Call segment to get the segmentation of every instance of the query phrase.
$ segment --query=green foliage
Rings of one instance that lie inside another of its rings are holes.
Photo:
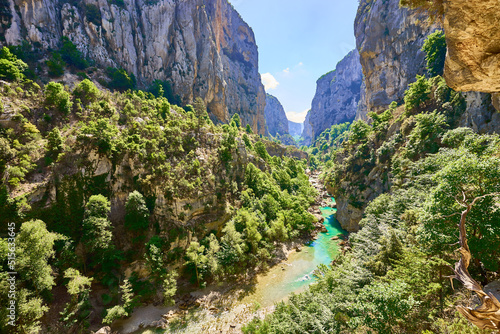
[[[134,74],[129,74],[125,69],[108,68],[107,72],[111,80],[108,85],[109,88],[118,90],[123,91],[130,89],[135,89],[136,85],[136,79]]]
[[[164,279],[162,283],[163,292],[164,304],[165,306],[169,306],[175,304],[175,300],[173,298],[175,295],[177,291],[177,281],[178,273],[175,271],[170,271],[170,272],[166,274]]]
[[[49,82],[45,87],[45,103],[48,108],[53,108],[65,115],[69,114],[71,110],[73,104],[70,99],[70,93],[66,91],[63,85],[59,83],[53,82]]]
[[[255,142],[254,149],[258,156],[267,161],[270,159],[269,152],[268,154],[265,144],[261,141]]]
[[[250,125],[251,124],[247,124],[245,128],[246,133],[251,134],[253,133],[253,131]]]
[[[426,54],[427,69],[430,75],[432,76],[443,75],[444,66],[446,55],[446,39],[444,33],[440,30],[438,30],[428,36],[425,41],[422,49]]]
[[[77,327],[82,330],[88,328],[90,324],[89,323],[88,318],[91,312],[91,304],[89,299],[91,283],[92,283],[93,279],[81,275],[79,271],[73,268],[68,268],[64,274],[64,278],[69,280],[67,284],[67,288],[68,292],[71,296],[71,300],[66,304],[65,308],[61,313],[61,321],[69,328],[73,328]]]
[[[0,79],[3,79],[11,81],[19,81],[25,77],[23,73],[29,67],[26,63],[19,59],[13,54],[11,52],[8,47],[3,47],[0,51]]]
[[[194,265],[196,276],[196,280],[199,287],[200,285],[200,280],[202,277],[200,274],[200,270],[205,264],[207,259],[205,255],[204,256],[205,246],[200,245],[197,241],[192,241],[186,251],[186,255],[187,263]]]
[[[101,94],[100,93],[99,89],[95,86],[93,82],[88,79],[84,79],[84,80],[77,84],[73,91],[73,95],[77,98],[78,98],[86,105],[97,101]]]
[[[418,108],[424,108],[425,106],[424,104],[430,99],[431,87],[430,82],[423,76],[417,75],[417,79],[416,82],[410,84],[408,89],[405,93],[404,99],[405,105],[405,111],[408,113],[416,112]]]
[[[29,288],[39,292],[50,289],[55,283],[52,274],[52,269],[47,261],[54,255],[54,242],[58,239],[57,235],[48,231],[44,222],[40,220],[31,220],[22,224],[19,232],[16,237],[16,268],[19,273],[22,280],[26,283]]]
[[[53,52],[50,59],[46,61],[46,64],[48,68],[48,73],[50,77],[54,78],[61,77],[64,73],[64,71],[66,64],[62,58],[61,54],[58,52]]]
[[[69,39],[68,37],[64,36],[62,38],[62,46],[60,50],[60,54],[63,61],[70,66],[73,66],[78,69],[83,70],[89,66],[88,62],[83,55]]]
[[[241,120],[239,114],[235,113],[232,117],[230,122],[231,126],[238,128],[241,128],[242,124],[241,125]]]
[[[115,320],[125,317],[129,316],[134,302],[132,289],[130,281],[127,278],[120,287],[121,293],[122,303],[121,305],[117,305],[107,310],[105,318],[103,320],[103,324],[111,324]]]
[[[444,133],[447,126],[445,116],[434,111],[434,112],[427,114],[419,114],[415,116],[416,125],[408,136],[408,143],[406,149],[406,156],[412,159],[425,153],[435,153],[439,150],[440,138]]]
[[[97,26],[101,25],[101,19],[102,21],[100,9],[95,5],[93,4],[86,4],[85,7],[85,13],[87,21]]]
[[[108,199],[102,195],[94,195],[90,197],[88,202],[85,207],[85,218],[83,221],[83,230],[82,241],[84,241],[87,249],[92,253],[101,252],[111,247],[112,233],[112,227],[111,222],[107,219],[110,211],[110,204]]]
[[[137,191],[132,191],[134,192],[129,193],[125,208],[126,212],[125,221],[125,226],[129,228],[132,231],[142,231],[146,230],[149,224],[149,211],[146,205],[145,199],[142,194]]]
[[[48,152],[49,155],[53,157],[57,157],[57,155],[63,151],[63,138],[62,138],[60,130],[56,127],[54,129],[47,134],[47,144],[46,148]]]
[[[116,138],[119,132],[118,128],[108,120],[100,119],[97,121],[89,121],[86,125],[82,126],[78,139],[87,145],[90,144],[97,147],[99,153],[100,153],[111,157],[119,151],[121,143]]]

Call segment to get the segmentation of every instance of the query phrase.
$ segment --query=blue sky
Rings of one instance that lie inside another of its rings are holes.
[[[259,69],[267,92],[277,97],[284,107],[290,120],[302,122],[306,111],[310,109],[311,104],[316,88],[316,81],[321,75],[334,69],[337,63],[351,50],[355,48],[355,40],[353,27],[358,1],[352,0],[229,0],[244,19],[254,31],[259,52]]]

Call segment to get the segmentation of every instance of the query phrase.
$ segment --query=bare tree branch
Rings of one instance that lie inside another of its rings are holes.
[[[454,275],[450,278],[455,278],[461,282],[466,288],[477,293],[481,301],[480,305],[474,309],[460,306],[457,307],[458,311],[473,324],[482,329],[489,329],[500,330],[500,303],[491,293],[486,294],[479,283],[473,279],[468,271],[468,267],[471,259],[471,254],[468,246],[466,234],[466,219],[468,214],[477,201],[489,196],[498,196],[499,192],[476,197],[461,214],[459,229],[460,234],[459,239],[460,246],[459,250],[461,257],[459,261],[455,264]],[[463,194],[465,199],[465,192]]]

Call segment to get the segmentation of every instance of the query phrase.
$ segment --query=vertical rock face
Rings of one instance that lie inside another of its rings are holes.
[[[312,126],[310,122],[311,112],[311,110],[309,110],[306,116],[304,123],[302,134],[302,140],[299,144],[304,145],[308,146],[312,144],[313,139],[313,131]]]
[[[445,2],[444,25],[448,48],[444,76],[449,86],[456,90],[465,91],[500,92],[500,13],[498,0],[454,0]]]
[[[417,74],[424,74],[425,66],[425,55],[421,50],[425,38],[439,27],[438,23],[430,24],[425,13],[421,13],[405,8],[399,8],[399,0],[362,0],[360,4],[355,22],[355,31],[356,41],[364,76],[364,81],[366,88],[362,106],[358,112],[357,119],[366,119],[367,111],[383,111],[393,101],[401,102],[408,84],[414,81]]]
[[[296,138],[300,137],[304,128],[304,123],[297,123],[290,121],[288,121],[289,132],[292,137]]]
[[[317,86],[316,93],[313,100],[309,119],[312,129],[312,138],[314,139],[326,129],[333,125],[351,121],[355,118],[361,91],[362,79],[362,71],[358,52],[355,50],[349,53],[345,58],[338,63],[335,70],[324,75],[317,80]]]
[[[251,124],[255,131],[263,134],[265,130],[265,94],[258,70],[258,54],[253,32],[226,0],[158,0],[154,1],[124,0],[122,6],[107,0],[87,0],[69,3],[63,3],[57,0],[5,0],[10,8],[0,8],[2,19],[3,44],[18,44],[24,39],[40,48],[57,49],[62,36],[66,36],[88,57],[100,67],[122,67],[136,76],[140,85],[145,86],[156,79],[170,81],[174,94],[179,95],[184,103],[191,103],[197,95],[203,98],[212,116],[222,122],[227,122],[234,113],[239,113],[245,124]]]
[[[288,120],[285,112],[283,107],[277,98],[269,94],[266,94],[266,100],[265,115],[268,133],[274,137],[278,135],[283,135],[289,133]]]

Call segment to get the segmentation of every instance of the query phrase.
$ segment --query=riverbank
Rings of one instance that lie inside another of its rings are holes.
[[[297,240],[283,244],[275,255],[275,260],[269,269],[229,284],[225,282],[183,295],[177,302],[175,307],[168,308],[150,305],[136,309],[129,318],[116,322],[113,326],[113,330],[120,334],[183,333],[241,333],[241,327],[256,317],[263,318],[267,314],[273,311],[275,303],[286,299],[291,292],[298,293],[303,291],[314,281],[313,272],[319,264],[329,264],[340,252],[339,244],[342,240],[335,241],[331,240],[339,234],[345,233],[334,219],[334,203],[319,181],[317,173],[309,173],[311,182],[319,192],[316,202],[309,211],[320,219],[315,232],[307,239]]]

